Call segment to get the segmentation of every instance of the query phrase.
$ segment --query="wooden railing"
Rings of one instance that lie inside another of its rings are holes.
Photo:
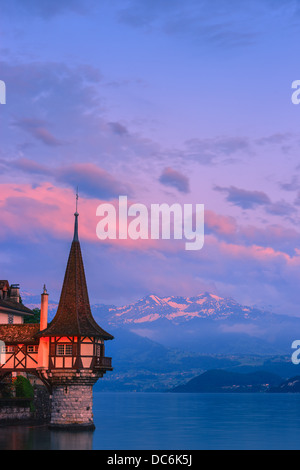
[[[96,368],[112,369],[112,358],[108,357],[97,357],[96,362]]]

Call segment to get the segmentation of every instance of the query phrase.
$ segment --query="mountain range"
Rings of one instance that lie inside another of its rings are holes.
[[[223,298],[209,293],[205,293],[194,297],[166,297],[162,298],[155,295],[149,295],[138,301],[129,305],[120,307],[111,305],[93,305],[93,312],[97,320],[106,327],[122,328],[172,348],[176,348],[206,354],[290,354],[292,342],[300,337],[300,318],[276,314],[254,307],[244,306],[230,298]]]
[[[223,298],[207,292],[193,297],[160,297],[156,295],[149,295],[135,302],[125,306],[95,304],[91,306],[95,318],[102,327],[114,335],[115,340],[106,342],[106,355],[113,357],[114,371],[96,385],[99,389],[137,391],[166,390],[182,384],[211,369],[218,369],[241,373],[251,373],[262,370],[280,375],[284,379],[297,375],[299,369],[291,363],[292,350],[291,346],[293,341],[300,338],[300,318],[274,314],[266,310],[242,305],[230,298]],[[25,305],[31,308],[39,308],[39,296],[34,297],[24,293],[22,297]],[[53,318],[57,308],[57,303],[52,301],[50,305],[49,318]]]
[[[125,325],[140,325],[153,323],[162,320],[167,320],[174,324],[179,325],[197,319],[206,319],[219,320],[234,319],[255,320],[268,313],[257,308],[242,306],[234,300],[230,298],[222,298],[212,294],[206,293],[193,297],[188,298],[182,297],[169,297],[161,298],[155,295],[150,295],[130,305],[121,307],[100,305],[93,306],[102,310],[103,317],[111,324],[116,326]]]

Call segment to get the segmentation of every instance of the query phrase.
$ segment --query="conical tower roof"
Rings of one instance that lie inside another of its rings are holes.
[[[75,221],[74,236],[71,247],[57,313],[52,321],[47,328],[39,333],[39,336],[77,336],[100,337],[106,340],[110,340],[114,338],[97,324],[92,315],[89,299],[80,244],[78,237],[78,218],[79,214],[75,212]]]

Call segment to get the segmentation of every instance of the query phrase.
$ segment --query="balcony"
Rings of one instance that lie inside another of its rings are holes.
[[[112,358],[110,357],[97,357],[96,360],[95,368],[97,369],[101,369],[112,370]]]

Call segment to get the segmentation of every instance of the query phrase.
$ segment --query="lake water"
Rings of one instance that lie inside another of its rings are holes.
[[[26,427],[19,426],[0,428],[0,449],[37,449],[128,450],[197,450],[262,449],[269,450],[300,449],[300,395],[276,394],[201,394],[125,393],[106,393],[96,392],[94,396],[94,417],[96,428],[95,432],[76,433],[49,431],[46,426]]]

